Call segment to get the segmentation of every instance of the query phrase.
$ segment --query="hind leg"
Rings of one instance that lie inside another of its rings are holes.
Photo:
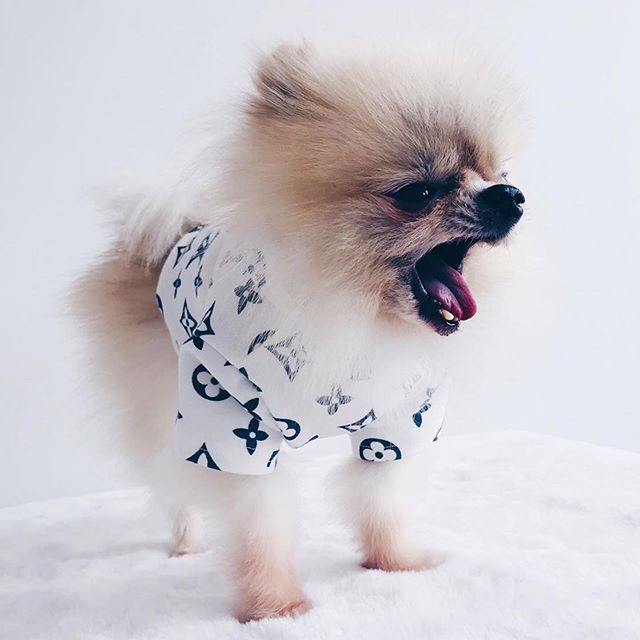
[[[285,469],[281,468],[269,475],[252,476],[213,471],[203,465],[187,463],[167,448],[156,461],[165,483],[159,494],[170,498],[176,504],[188,504],[196,506],[212,518],[212,529],[221,533],[221,553],[210,555],[212,564],[222,563],[233,591],[235,617],[242,622],[273,617],[291,616],[303,613],[311,606],[303,591],[297,572],[295,553],[295,527],[293,523],[292,484]],[[179,514],[176,542],[187,542],[195,530],[190,528],[190,512]]]
[[[122,428],[113,430],[137,471],[141,470],[163,503],[189,505],[195,496],[206,507],[222,501],[221,524],[226,530],[237,603],[237,617],[241,621],[302,613],[311,607],[303,592],[296,571],[292,528],[288,501],[292,491],[281,468],[272,475],[257,477],[223,474],[178,460],[169,448],[177,403],[177,359],[166,333],[166,328],[154,303],[154,294],[158,275],[114,256],[96,267],[76,286],[75,301],[77,315],[90,323],[92,353],[89,361],[102,381],[100,387],[105,393],[105,406],[117,406],[123,410],[119,423]],[[188,511],[176,515],[173,554],[193,552],[200,544],[197,517]]]
[[[291,487],[281,470],[271,475],[255,477],[229,475],[226,479],[227,517],[226,521],[228,542],[231,550],[231,567],[236,593],[236,618],[242,622],[265,618],[297,615],[308,611],[311,606],[301,587],[296,568],[293,529],[289,501],[291,494]]]
[[[178,509],[174,515],[173,528],[173,543],[170,553],[170,557],[178,557],[186,555],[195,554],[205,551],[207,547],[204,537],[204,530],[202,518],[200,514],[196,508],[191,506]]]

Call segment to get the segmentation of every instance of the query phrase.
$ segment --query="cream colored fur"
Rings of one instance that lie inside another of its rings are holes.
[[[105,406],[117,406],[118,418],[113,434],[175,514],[173,555],[199,551],[203,546],[197,510],[222,504],[230,554],[230,573],[238,591],[236,615],[241,620],[305,612],[310,606],[297,579],[293,550],[295,533],[283,495],[292,492],[283,468],[272,476],[253,478],[216,473],[174,459],[167,449],[176,409],[176,358],[153,300],[158,270],[177,237],[194,222],[225,222],[241,243],[243,237],[258,238],[272,249],[277,301],[286,307],[291,324],[307,331],[316,377],[329,380],[337,373],[356,370],[364,352],[395,360],[399,365],[417,360],[430,367],[430,357],[441,357],[444,340],[417,319],[411,296],[393,263],[394,256],[418,255],[449,238],[451,212],[464,211],[480,188],[498,181],[512,151],[513,121],[503,82],[487,69],[431,53],[394,56],[374,54],[323,55],[308,48],[285,46],[260,59],[255,75],[255,87],[221,156],[202,155],[198,161],[205,176],[213,163],[223,167],[185,207],[172,198],[121,195],[112,202],[118,237],[112,252],[79,282],[74,295],[76,312],[89,324],[89,357],[102,384]],[[348,510],[362,545],[364,566],[390,571],[424,569],[435,562],[409,536],[410,504],[405,504],[412,461],[371,465],[354,460],[345,468]],[[417,175],[415,158],[426,149],[432,173],[457,172],[461,177],[460,189],[425,220],[407,224],[377,195]]]

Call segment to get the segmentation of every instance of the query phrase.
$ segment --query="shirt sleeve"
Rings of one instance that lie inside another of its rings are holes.
[[[449,380],[446,379],[436,388],[418,386],[415,392],[397,408],[385,414],[364,428],[350,434],[353,453],[359,459],[369,462],[380,462],[400,460],[420,452],[423,447],[432,442],[436,442],[444,422],[448,394]]]
[[[283,437],[280,431],[269,426],[263,418],[260,395],[255,386],[237,369],[228,363],[216,350],[206,343],[199,348],[187,341],[179,350],[178,408],[173,444],[174,451],[184,460],[216,470],[240,474],[255,475],[267,474],[275,469]]]

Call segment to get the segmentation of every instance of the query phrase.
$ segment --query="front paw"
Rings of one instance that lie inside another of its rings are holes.
[[[308,599],[302,594],[291,599],[280,602],[276,601],[249,601],[241,605],[236,613],[236,617],[240,623],[245,623],[254,620],[260,620],[265,618],[284,617],[292,617],[304,614],[310,610],[312,605]]]
[[[374,552],[367,554],[361,564],[362,568],[392,572],[403,571],[421,571],[431,569],[439,565],[441,561],[431,554],[425,551],[419,550],[410,552],[406,551],[400,552],[386,552],[382,553],[378,552]]]

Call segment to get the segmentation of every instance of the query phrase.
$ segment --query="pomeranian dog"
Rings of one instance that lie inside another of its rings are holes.
[[[198,507],[213,502],[221,505],[237,602],[236,616],[241,621],[303,613],[311,607],[296,576],[292,522],[287,514],[291,485],[277,465],[282,444],[299,447],[319,437],[348,435],[355,455],[346,468],[345,491],[366,568],[388,571],[423,570],[434,562],[408,534],[410,472],[440,433],[446,402],[447,377],[434,365],[430,350],[476,314],[477,306],[468,279],[473,259],[505,239],[523,213],[524,194],[508,181],[505,162],[512,156],[517,120],[508,84],[483,66],[440,55],[323,54],[306,46],[283,45],[257,61],[253,87],[221,156],[222,176],[185,206],[124,197],[116,205],[118,237],[110,254],[80,281],[76,293],[77,311],[90,325],[92,367],[110,403],[121,409],[122,439],[137,467],[147,469],[150,482],[174,510],[174,556],[202,549]]]

